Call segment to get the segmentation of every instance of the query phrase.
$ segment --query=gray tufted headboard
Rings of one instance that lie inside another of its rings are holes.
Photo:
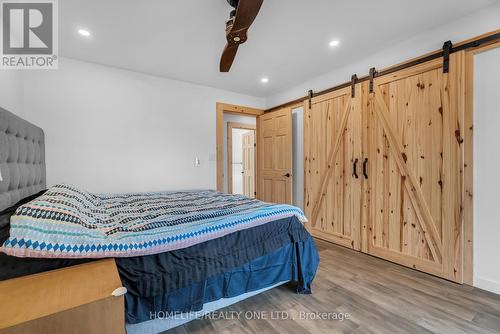
[[[42,129],[26,121],[2,108],[0,109],[0,211],[4,210],[24,198],[37,193],[46,188],[45,150],[44,139],[44,133]]]

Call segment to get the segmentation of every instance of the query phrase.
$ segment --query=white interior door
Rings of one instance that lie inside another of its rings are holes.
[[[242,172],[243,194],[250,198],[255,198],[255,131],[250,131],[243,134],[242,137]]]

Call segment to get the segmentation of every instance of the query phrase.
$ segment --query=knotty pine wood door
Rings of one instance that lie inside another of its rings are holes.
[[[286,108],[267,113],[257,117],[257,135],[258,139],[257,146],[258,157],[257,198],[267,202],[285,204],[292,204],[293,197],[292,188],[293,147],[292,118],[291,108]]]
[[[364,155],[368,158],[368,179],[364,180],[366,197],[363,223],[366,231],[364,250],[373,255],[458,282],[462,283],[462,219],[461,215],[463,158],[461,145],[463,129],[463,54],[457,53],[451,56],[450,73],[443,73],[443,60],[439,59],[375,79],[373,93],[369,97],[366,107]]]
[[[308,229],[314,236],[348,247],[360,250],[361,188],[361,153],[362,145],[361,122],[361,94],[360,85],[356,85],[356,97],[352,97],[351,88],[346,88],[311,99],[311,109],[307,100],[304,105],[304,150],[305,192],[304,209],[309,220]],[[356,177],[354,171],[357,166]]]
[[[316,237],[329,241],[457,282],[463,282],[462,236],[463,156],[462,141],[465,97],[464,88],[464,53],[459,51],[450,56],[450,73],[443,73],[443,59],[438,59],[375,79],[371,93],[369,81],[357,84],[355,97],[351,97],[351,88],[346,88],[313,98],[310,109],[307,100],[304,105],[305,190],[304,199],[309,231]],[[357,179],[353,174],[353,168],[357,160]]]

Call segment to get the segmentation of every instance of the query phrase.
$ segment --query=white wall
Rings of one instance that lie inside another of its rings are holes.
[[[227,150],[227,123],[230,122],[247,124],[256,126],[256,117],[252,116],[241,115],[233,114],[224,114],[223,121],[224,119],[223,134],[223,140],[224,149],[223,147],[224,163],[223,161],[224,169],[224,181],[223,188],[225,192],[228,192],[228,179],[227,174],[228,176],[227,169],[228,171],[227,160],[228,153]]]
[[[303,118],[304,116],[302,107],[292,110],[293,141],[293,186],[292,184],[293,192],[293,204],[303,209],[304,207],[304,141]]]
[[[475,56],[474,63],[474,192],[474,238],[473,242],[474,248],[474,286],[500,294],[500,262],[498,258],[500,251],[500,215],[498,211],[500,182],[499,174],[500,170],[500,150],[498,146],[500,139],[499,131],[500,127],[500,96],[498,92],[500,85],[500,48],[498,48]]]
[[[215,136],[216,102],[224,102],[262,108],[266,102],[262,99],[192,84],[155,77],[93,64],[62,58],[56,71],[25,71],[24,99],[24,118],[45,129],[46,139],[47,173],[49,185],[60,182],[72,183],[94,192],[114,192],[183,189],[196,188],[216,188]],[[202,161],[199,167],[193,166],[196,156]]]
[[[0,70],[0,107],[14,113],[19,116],[22,116],[23,112],[23,72],[18,70]]]
[[[382,68],[390,66],[437,49],[441,49],[444,41],[449,40],[453,42],[459,42],[465,39],[477,36],[490,31],[496,30],[500,28],[500,2],[456,21],[451,22],[435,29],[424,31],[420,33],[416,33],[415,37],[408,39],[401,43],[397,43],[392,47],[375,54],[372,54],[356,59],[357,55],[353,55],[353,63],[349,65],[329,71],[321,76],[313,78],[303,83],[296,83],[288,89],[272,96],[267,99],[267,107],[272,107],[307,95],[307,91],[311,89],[318,91],[343,83],[350,81],[351,76],[356,73],[359,76],[367,75],[370,67]],[[332,59],[333,64],[336,60]]]

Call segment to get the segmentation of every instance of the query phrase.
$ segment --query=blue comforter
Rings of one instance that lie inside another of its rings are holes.
[[[171,313],[182,312],[195,312],[201,310],[204,303],[224,298],[234,297],[244,293],[261,289],[285,281],[291,281],[297,293],[311,293],[311,287],[319,262],[319,257],[312,238],[295,216],[274,221],[264,225],[245,230],[184,249],[155,255],[132,258],[117,258],[116,260],[122,283],[129,290],[125,297],[128,323],[135,323],[150,320],[150,315],[159,312]]]

